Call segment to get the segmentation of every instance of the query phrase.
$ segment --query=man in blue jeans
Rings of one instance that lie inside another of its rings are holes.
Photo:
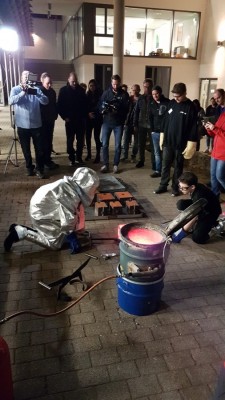
[[[161,177],[162,161],[162,151],[160,148],[160,132],[162,132],[163,123],[167,109],[168,104],[170,100],[162,94],[162,88],[156,84],[152,89],[152,100],[150,103],[150,110],[149,117],[150,123],[153,148],[155,159],[155,171],[151,175],[152,178]]]
[[[111,133],[113,130],[115,141],[115,150],[113,164],[113,173],[117,173],[120,160],[121,150],[121,143],[123,131],[124,123],[128,112],[129,106],[129,97],[128,93],[122,90],[121,84],[121,80],[119,75],[113,75],[111,79],[111,85],[102,95],[100,101],[100,110],[103,115],[102,134],[103,165],[101,168],[101,172],[105,173],[109,171],[109,144]]]

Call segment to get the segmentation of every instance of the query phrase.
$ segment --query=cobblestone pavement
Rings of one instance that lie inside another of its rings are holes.
[[[148,316],[141,317],[128,314],[118,306],[116,279],[108,280],[96,288],[77,304],[58,316],[47,318],[26,314],[17,317],[0,326],[0,334],[7,342],[10,350],[15,400],[134,400],[211,400],[225,353],[225,254],[224,239],[214,238],[206,245],[196,245],[188,236],[181,244],[171,245],[169,258],[167,264],[160,310]],[[65,148],[65,134],[62,120],[57,121],[54,139],[54,149],[61,153],[53,159],[61,165],[59,169],[49,174],[49,178],[44,181],[34,177],[27,177],[20,148],[18,148],[19,168],[9,162],[6,169],[6,159],[12,142],[13,130],[9,125],[9,111],[5,108],[0,110],[0,125],[3,129],[0,133],[0,179],[1,183],[0,222],[1,247],[0,252],[0,318],[25,309],[41,313],[56,312],[71,303],[57,302],[55,289],[50,291],[39,285],[39,281],[50,282],[72,273],[86,258],[84,253],[71,255],[67,249],[56,252],[44,249],[26,241],[15,244],[11,253],[4,253],[3,242],[11,223],[30,225],[28,210],[29,200],[37,188],[44,184],[73,173],[74,167],[69,166]],[[118,178],[133,186],[137,198],[144,206],[151,222],[158,225],[176,216],[176,198],[171,197],[171,192],[154,196],[153,189],[159,185],[159,178],[150,179],[150,153],[146,153],[146,165],[139,170],[131,163],[120,163]],[[119,252],[117,244],[111,241],[95,243],[89,252],[99,258],[90,262],[83,271],[84,279],[91,285],[103,278],[116,274],[119,257],[104,260],[100,254],[107,252]],[[116,237],[118,224],[136,221],[132,220],[110,220],[87,221],[86,228],[93,236]],[[83,293],[80,283],[66,287],[66,292],[76,299]],[[86,165],[99,171],[99,166],[89,161]],[[206,182],[209,178],[203,175]]]

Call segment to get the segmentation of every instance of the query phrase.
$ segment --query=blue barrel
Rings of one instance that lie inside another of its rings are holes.
[[[157,311],[160,305],[161,298],[161,294],[164,286],[163,275],[159,280],[151,282],[140,282],[128,279],[120,275],[120,266],[117,270],[118,274],[117,280],[118,294],[118,303],[121,308],[128,313],[134,315],[142,316],[149,315],[154,312]]]

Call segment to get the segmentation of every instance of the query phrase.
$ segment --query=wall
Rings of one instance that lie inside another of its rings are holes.
[[[217,48],[217,40],[221,41],[225,40],[225,0],[208,0],[207,12],[206,19],[206,28],[204,32],[203,44],[202,48],[200,69],[199,76],[201,78],[218,78],[218,87],[222,87],[225,88],[225,46]]]
[[[35,46],[28,46],[24,47],[24,58],[43,59],[51,59],[62,60],[62,36],[61,32],[62,28],[62,22],[59,20],[33,18],[33,26],[35,35],[34,40]]]

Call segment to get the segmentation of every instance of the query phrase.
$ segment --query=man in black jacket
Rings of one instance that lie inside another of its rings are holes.
[[[159,187],[153,192],[156,194],[167,192],[167,188],[170,178],[170,171],[173,164],[174,164],[174,170],[172,178],[172,196],[179,196],[178,179],[183,171],[184,159],[191,159],[196,150],[197,140],[197,113],[193,103],[186,95],[186,85],[183,83],[176,83],[173,88],[172,91],[174,99],[169,102],[166,114],[164,126],[162,133],[164,133],[163,148],[163,155],[161,179]]]
[[[191,231],[192,233],[192,240],[199,244],[205,244],[209,240],[210,236],[210,232],[213,227],[215,227],[218,218],[222,211],[219,201],[218,197],[206,186],[204,184],[198,183],[198,178],[194,173],[187,171],[182,174],[179,178],[179,190],[185,195],[189,194],[191,199],[182,199],[177,202],[177,206],[178,210],[182,211],[194,203],[198,200],[203,198],[207,200],[207,204],[198,215],[190,221],[181,229],[173,234],[172,238],[173,242],[178,243]]]
[[[103,163],[100,171],[104,173],[109,171],[109,144],[111,133],[113,130],[115,141],[115,151],[113,165],[113,172],[116,173],[118,172],[118,166],[120,161],[121,149],[121,143],[123,131],[124,123],[128,112],[129,106],[129,97],[128,93],[122,90],[121,84],[121,80],[119,75],[113,75],[111,79],[111,86],[101,95],[99,110],[103,114],[102,135]]]
[[[56,102],[56,92],[52,87],[52,83],[50,75],[44,71],[41,76],[42,85],[40,88],[46,97],[47,96],[49,101],[47,105],[40,105],[41,114],[42,122],[42,129],[41,127],[42,135],[42,139],[44,155],[44,162],[45,168],[50,169],[50,170],[55,169],[60,166],[54,162],[51,157],[52,148],[53,136],[55,121],[58,116]]]
[[[59,92],[58,99],[58,112],[61,117],[65,122],[66,133],[67,141],[67,152],[69,156],[70,165],[75,165],[75,154],[76,152],[76,161],[81,164],[83,163],[82,156],[84,142],[85,128],[85,122],[87,115],[87,101],[85,93],[82,87],[79,85],[77,77],[75,73],[71,72],[69,75],[67,85],[61,88]],[[75,152],[73,145],[76,134],[77,148]]]

